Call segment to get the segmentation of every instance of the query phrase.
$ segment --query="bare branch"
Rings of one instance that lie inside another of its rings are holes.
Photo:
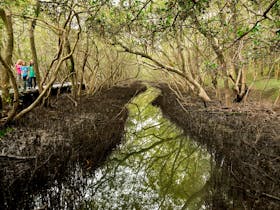
[[[4,154],[0,154],[0,158],[8,159],[17,160],[27,160],[36,159],[36,156],[20,156],[12,155]]]

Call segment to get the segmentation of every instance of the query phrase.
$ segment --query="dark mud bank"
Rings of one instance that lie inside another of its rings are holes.
[[[53,108],[47,108],[39,107],[11,127],[12,131],[8,132],[4,137],[0,138],[0,209],[25,209],[32,208],[32,206],[27,206],[27,200],[32,198],[31,194],[51,185],[55,180],[66,181],[66,177],[77,163],[82,167],[89,171],[93,170],[103,162],[114,147],[119,144],[122,139],[125,124],[128,114],[125,105],[136,95],[146,90],[145,86],[139,82],[117,86],[109,89],[103,90],[94,95],[81,98],[77,105],[66,95],[61,96],[59,100],[53,99],[51,103]]]
[[[166,84],[156,85],[163,92],[153,103],[153,105],[159,106],[166,117],[183,129],[185,133],[200,143],[205,145],[212,154],[215,154],[215,158],[218,164],[222,166],[222,177],[228,177],[220,181],[228,184],[226,196],[221,192],[217,198],[221,200],[220,204],[213,209],[229,209],[233,208],[242,209],[280,209],[280,115],[270,110],[252,105],[240,107],[240,105],[229,109],[223,108],[216,101],[209,103],[206,108],[200,100],[192,98],[190,94],[184,94],[184,100],[179,100],[176,94]],[[215,182],[217,191],[221,190],[222,185]]]

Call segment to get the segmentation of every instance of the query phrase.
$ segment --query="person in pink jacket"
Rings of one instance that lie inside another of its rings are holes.
[[[17,80],[19,88],[21,85],[21,79],[22,81],[21,73],[21,66],[23,65],[23,61],[19,59],[16,63],[15,67],[17,75]]]

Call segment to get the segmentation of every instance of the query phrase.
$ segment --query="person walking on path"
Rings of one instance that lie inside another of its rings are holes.
[[[23,87],[24,91],[26,91],[28,76],[28,74],[29,66],[25,66],[25,62],[23,62],[23,65],[21,67],[21,73],[23,81]]]
[[[35,88],[36,86],[36,77],[34,69],[34,63],[32,59],[29,64],[29,68],[28,83],[28,87],[31,88]]]

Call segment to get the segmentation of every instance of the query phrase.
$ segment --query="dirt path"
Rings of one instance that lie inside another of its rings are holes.
[[[246,105],[236,105],[229,109],[225,109],[217,102],[212,102],[205,108],[203,103],[199,100],[192,97],[188,94],[184,95],[184,101],[180,101],[174,92],[166,85],[155,85],[162,90],[162,93],[153,103],[161,108],[164,115],[183,129],[186,133],[199,142],[207,146],[208,150],[215,154],[215,158],[218,164],[223,165],[223,177],[228,176],[229,180],[225,179],[220,181],[229,183],[227,195],[231,195],[236,204],[229,206],[234,206],[243,209],[279,209],[280,205],[280,114],[270,109],[252,104]],[[227,203],[224,201],[223,207],[217,206],[213,209],[224,209]],[[218,199],[225,200],[221,192]],[[216,188],[222,188],[221,185]]]
[[[72,167],[78,162],[88,171],[93,170],[104,161],[107,156],[112,150],[121,140],[123,135],[125,122],[128,114],[125,105],[135,96],[147,88],[139,82],[118,86],[113,88],[101,91],[93,96],[83,97],[76,107],[73,101],[66,95],[62,95],[57,102],[55,98],[52,101],[53,108],[45,108],[39,107],[15,125],[11,126],[13,130],[0,139],[0,150],[2,154],[0,158],[0,209],[23,209],[26,204],[26,200],[31,192],[37,191],[47,186],[55,180],[65,180],[64,177],[71,172]]]

